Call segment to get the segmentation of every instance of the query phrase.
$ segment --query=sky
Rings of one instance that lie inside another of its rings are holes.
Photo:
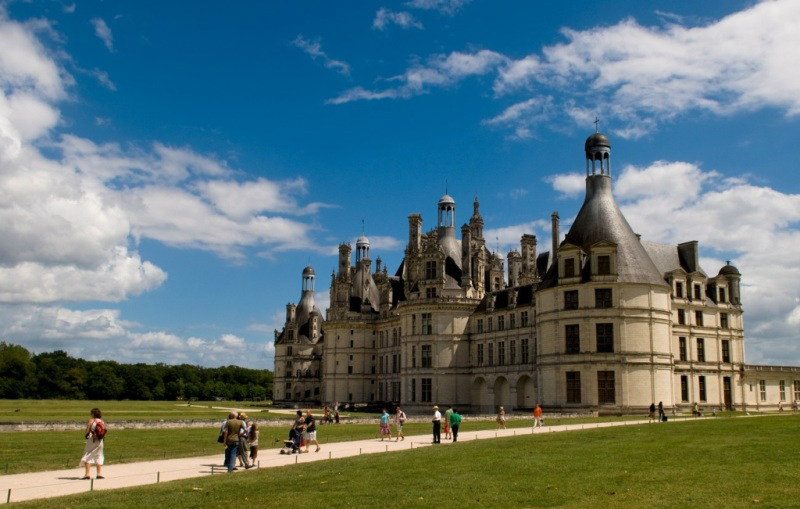
[[[466,223],[478,195],[488,247],[506,254],[526,232],[538,235],[540,250],[549,249],[550,213],[559,211],[564,234],[583,202],[584,140],[598,127],[611,139],[614,194],[631,226],[647,240],[671,243],[699,240],[702,268],[713,276],[728,259],[741,270],[747,363],[800,365],[800,181],[797,177],[800,112],[800,4],[797,0],[674,2],[563,2],[465,0],[228,2],[45,1],[0,3],[0,339],[39,352],[61,349],[86,359],[273,368],[273,330],[282,327],[286,304],[300,300],[302,269],[310,263],[317,271],[317,304],[324,310],[338,245],[365,233],[371,240],[371,259],[381,258],[393,273],[403,258],[410,213],[422,213],[424,231],[435,226],[437,201],[446,191],[456,199],[456,223]]]

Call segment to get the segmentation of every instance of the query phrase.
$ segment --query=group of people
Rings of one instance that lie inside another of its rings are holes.
[[[396,431],[396,441],[404,440],[403,426],[407,418],[405,413],[398,405],[394,417],[394,423]],[[387,437],[391,442],[392,436],[390,425],[390,415],[385,407],[380,417],[380,430],[381,442]]]
[[[651,424],[656,418],[656,408],[658,412],[658,422],[667,422],[667,417],[664,411],[663,402],[659,401],[657,408],[655,403],[651,403],[649,409],[649,413],[648,417]],[[697,406],[695,402],[695,410]]]
[[[329,424],[333,423],[340,424],[339,405],[338,401],[334,404],[332,412],[330,406],[326,405],[324,409],[324,416],[322,424]]]
[[[437,444],[441,443],[441,428],[442,422],[444,419],[445,439],[450,439],[457,443],[459,428],[462,421],[462,417],[455,408],[449,406],[443,417],[438,406],[433,406],[433,412],[434,412],[432,421],[433,425],[433,443]]]
[[[249,419],[244,412],[237,413],[232,411],[220,427],[220,435],[219,442],[225,444],[224,464],[229,472],[236,470],[237,457],[239,465],[247,469],[252,468],[258,455],[258,443],[259,433],[258,424],[254,421]]]

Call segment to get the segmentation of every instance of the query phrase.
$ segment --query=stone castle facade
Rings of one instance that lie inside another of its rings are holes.
[[[642,240],[634,233],[615,202],[611,190],[611,147],[607,137],[597,132],[586,140],[586,194],[584,203],[562,242],[557,212],[552,215],[552,242],[549,251],[537,253],[537,237],[525,234],[518,249],[507,253],[507,276],[502,258],[487,249],[477,197],[468,223],[457,234],[454,199],[447,194],[439,200],[436,228],[423,234],[421,214],[411,214],[404,260],[392,276],[378,257],[373,270],[369,241],[363,234],[357,241],[354,266],[350,244],[340,244],[338,271],[331,275],[330,307],[324,319],[314,302],[315,270],[304,268],[301,301],[287,306],[285,327],[275,333],[274,400],[279,403],[308,402],[397,403],[411,409],[451,403],[466,410],[488,412],[502,404],[507,409],[529,409],[538,404],[550,409],[588,409],[604,412],[639,412],[660,400],[666,408],[687,409],[696,402],[703,407],[750,409],[796,405],[800,397],[800,367],[746,365],[739,271],[729,263],[713,276],[700,267],[697,241],[668,245]]]

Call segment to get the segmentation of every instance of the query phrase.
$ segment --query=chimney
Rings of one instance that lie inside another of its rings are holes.
[[[560,243],[559,220],[559,216],[557,211],[554,211],[551,216],[552,230],[552,248],[551,259],[554,260],[556,259],[556,254]]]
[[[411,214],[409,217],[409,235],[408,252],[419,252],[421,241],[421,232],[422,218],[420,214]]]

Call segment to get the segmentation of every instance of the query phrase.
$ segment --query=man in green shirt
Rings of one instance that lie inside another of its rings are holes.
[[[452,431],[452,441],[457,443],[457,438],[459,429],[462,419],[461,415],[457,413],[456,409],[451,409],[448,411],[452,412],[449,417],[449,420]]]
[[[444,415],[445,423],[445,439],[450,438],[452,439],[451,430],[451,426],[450,417],[453,413],[452,406],[449,406]]]
[[[239,443],[239,431],[244,425],[244,421],[237,419],[237,413],[231,412],[227,421],[226,421],[223,433],[223,442],[226,446],[226,452],[225,450],[227,468],[228,472],[233,471],[235,466]]]

